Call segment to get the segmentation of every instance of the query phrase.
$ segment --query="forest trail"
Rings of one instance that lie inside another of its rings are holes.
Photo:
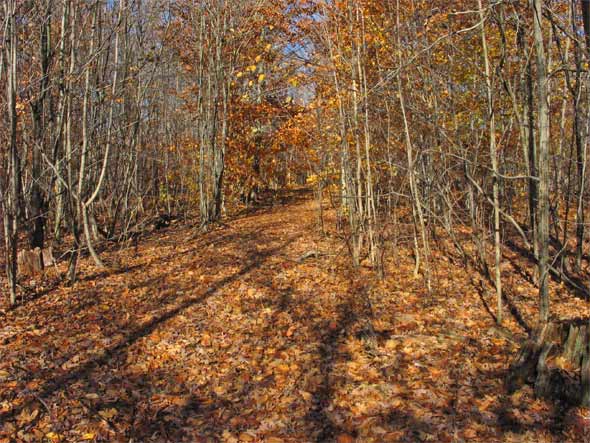
[[[442,259],[436,267],[438,286],[432,295],[425,294],[423,281],[412,277],[412,258],[403,248],[392,259],[385,282],[376,282],[369,269],[351,270],[341,241],[318,234],[316,205],[310,193],[292,191],[285,201],[236,218],[205,234],[175,225],[138,244],[139,248],[109,252],[107,261],[119,263],[119,272],[96,273],[86,260],[81,269],[84,278],[73,287],[61,287],[0,317],[0,441],[56,441],[163,442],[279,442],[550,441],[574,438],[563,433],[563,413],[536,399],[527,388],[509,397],[503,390],[502,377],[517,346],[492,332],[493,321],[476,289],[453,280],[454,265]],[[297,260],[309,250],[322,251],[325,255]]]

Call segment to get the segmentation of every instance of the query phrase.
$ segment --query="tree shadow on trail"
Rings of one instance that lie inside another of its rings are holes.
[[[361,337],[370,338],[366,325],[371,322],[373,314],[371,310],[366,307],[365,300],[368,288],[364,285],[354,285],[351,278],[349,292],[340,304],[336,306],[333,320],[316,324],[315,327],[318,338],[318,360],[317,364],[320,370],[321,382],[313,393],[312,404],[304,419],[311,433],[315,434],[314,441],[319,442],[334,441],[338,435],[346,432],[330,416],[331,403],[337,388],[336,384],[335,369],[337,364],[351,359],[349,354],[338,349],[348,337]]]
[[[237,272],[210,284],[208,288],[195,296],[184,297],[174,304],[176,297],[164,306],[165,312],[160,314],[137,325],[131,325],[130,330],[121,337],[86,361],[61,374],[62,370],[58,367],[43,375],[43,380],[36,389],[31,389],[21,393],[24,398],[13,408],[0,412],[0,423],[18,415],[26,408],[36,401],[46,399],[58,392],[64,392],[74,384],[84,380],[86,384],[91,384],[94,371],[103,371],[107,368],[117,365],[116,361],[125,361],[127,349],[139,340],[155,331],[160,325],[182,313],[193,306],[202,303],[217,293],[224,287],[246,276],[262,266],[268,258],[278,253],[300,237],[299,233],[290,237],[278,246],[258,252],[256,256],[250,256],[250,261]],[[174,289],[179,293],[185,290],[193,290],[189,280],[188,285]],[[153,286],[155,280],[151,276],[143,284],[149,286]],[[40,374],[34,374],[37,378]]]
[[[562,274],[553,269],[548,272],[552,280],[558,283],[562,283],[567,287],[571,294],[580,299],[586,301],[590,301],[590,291],[587,282],[578,276],[572,274],[563,269]],[[537,261],[532,253],[522,246],[511,240],[507,240],[506,244],[511,250],[528,260],[532,265],[536,266]]]
[[[321,429],[315,441],[320,442],[330,441],[342,431],[330,418],[327,412],[333,397],[334,389],[332,375],[335,364],[344,356],[339,355],[337,349],[339,345],[357,319],[350,298],[337,307],[338,316],[335,320],[319,326],[322,330],[318,333],[322,336],[319,346],[319,365],[322,381],[319,387],[313,394],[313,407],[308,412],[305,418],[311,431]]]
[[[521,328],[528,334],[532,333],[532,329],[526,321],[515,304],[505,288],[502,292],[502,299],[504,304],[508,309],[512,316]],[[490,307],[484,296],[485,290],[480,281],[480,284],[475,286],[479,297],[485,309],[490,316],[494,322],[497,322],[497,317]]]

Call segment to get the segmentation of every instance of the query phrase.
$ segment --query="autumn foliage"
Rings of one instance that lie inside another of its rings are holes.
[[[0,281],[0,442],[339,442],[586,441],[590,424],[590,301],[589,190],[590,2],[574,0],[487,1],[359,0],[91,0],[4,0],[0,12],[2,39],[0,43],[0,203],[3,277]]]

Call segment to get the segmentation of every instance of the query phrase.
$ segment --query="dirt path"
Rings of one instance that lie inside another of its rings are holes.
[[[532,398],[529,390],[508,397],[501,387],[502,374],[515,347],[486,331],[493,323],[475,289],[453,283],[450,263],[438,265],[439,286],[432,297],[425,294],[422,282],[411,278],[412,262],[403,249],[389,264],[386,283],[374,283],[368,270],[351,271],[338,241],[317,235],[315,207],[305,194],[292,194],[290,202],[233,220],[215,231],[200,236],[184,228],[172,228],[141,244],[136,254],[132,249],[109,255],[108,260],[123,263],[122,271],[95,275],[90,267],[82,268],[87,277],[72,288],[60,288],[0,319],[0,441],[218,442],[257,441],[273,443],[290,442],[503,441],[555,441],[575,437],[561,433],[562,412]],[[297,261],[308,250],[321,250],[329,255]]]

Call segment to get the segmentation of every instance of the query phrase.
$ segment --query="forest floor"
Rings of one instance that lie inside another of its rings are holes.
[[[86,258],[81,265],[81,280],[71,288],[60,284],[15,309],[0,311],[0,442],[66,441],[151,442],[339,442],[576,442],[589,441],[587,411],[536,399],[529,387],[508,395],[502,381],[519,345],[497,333],[489,307],[495,306],[492,292],[475,275],[437,253],[433,254],[433,293],[427,294],[422,277],[414,278],[411,250],[402,245],[386,262],[386,279],[379,282],[367,266],[353,271],[341,240],[318,233],[316,204],[309,193],[294,190],[278,203],[232,219],[205,234],[179,224],[155,233],[134,248],[114,249],[103,254],[113,270],[99,273]],[[506,327],[519,337],[536,319],[536,291],[526,277],[505,268],[507,286],[518,321],[507,312]],[[589,312],[589,304],[553,287],[552,310],[562,317]],[[307,252],[314,250],[325,254],[298,260]],[[329,211],[326,226],[333,226]]]

